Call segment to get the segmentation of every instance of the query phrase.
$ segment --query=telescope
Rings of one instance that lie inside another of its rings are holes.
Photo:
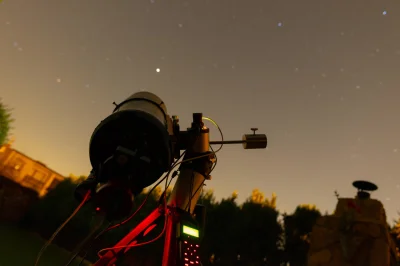
[[[96,127],[91,137],[89,148],[89,153],[92,170],[88,178],[76,187],[75,195],[78,200],[82,200],[85,193],[90,191],[90,198],[97,213],[110,221],[120,220],[131,215],[134,199],[145,188],[155,183],[167,172],[167,178],[174,168],[179,164],[179,174],[173,189],[168,199],[153,211],[112,248],[111,248],[93,265],[97,266],[114,265],[121,254],[125,253],[129,248],[137,245],[135,241],[149,231],[159,219],[164,218],[165,223],[164,232],[165,240],[162,266],[200,265],[199,251],[205,214],[204,206],[197,204],[204,181],[211,179],[211,173],[215,165],[215,152],[212,148],[213,145],[242,144],[244,149],[263,149],[267,147],[267,138],[265,134],[256,134],[257,128],[252,128],[253,133],[243,135],[241,140],[227,141],[223,139],[222,131],[214,121],[205,117],[200,113],[193,113],[192,125],[186,130],[181,130],[178,116],[170,116],[164,103],[157,95],[143,91],[134,94],[119,104],[115,104],[115,110]],[[221,131],[222,141],[210,141],[210,129],[203,124],[205,119],[210,120]]]

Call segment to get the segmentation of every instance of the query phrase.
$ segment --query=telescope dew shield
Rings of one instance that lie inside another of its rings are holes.
[[[169,134],[169,130],[170,126],[166,107],[162,100],[157,96],[149,92],[139,92],[132,95],[121,103],[117,105],[112,114],[103,120],[95,129],[91,137],[89,151],[90,161],[93,168],[96,169],[115,153],[118,147],[130,150],[137,154],[137,158],[147,162],[146,164],[138,163],[136,168],[141,169],[133,169],[134,173],[128,173],[132,178],[130,183],[134,186],[143,188],[152,184],[165,172],[169,170],[173,159],[171,142]],[[103,180],[100,182],[105,182],[108,180]]]

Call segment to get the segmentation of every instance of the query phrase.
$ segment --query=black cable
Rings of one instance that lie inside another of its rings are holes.
[[[156,187],[169,176],[170,170],[156,185],[152,187],[146,196],[142,203],[135,211],[132,215],[123,221],[118,224],[111,226],[111,224],[99,233],[91,242],[89,246],[86,250],[84,255],[81,260],[78,266],[82,265],[83,262],[89,251],[92,247],[97,239],[105,233],[126,223],[136,215],[145,204],[147,201],[149,197]],[[78,251],[74,256],[68,263],[66,266],[68,266],[72,263],[75,258],[82,250],[78,250]]]
[[[126,219],[118,224],[115,225],[110,227],[106,232],[113,229],[118,227],[130,221],[141,209],[144,206],[151,194],[154,190],[157,187],[165,180],[169,177],[170,174],[174,167],[175,167],[176,163],[175,163],[163,178],[153,186],[147,194],[141,205],[137,208],[133,214],[132,214]]]
[[[87,255],[89,251],[95,243],[95,241],[103,235],[111,225],[111,223],[109,223],[109,225],[104,229],[97,234],[94,239],[90,242],[88,247],[85,251],[84,255],[83,255],[79,264],[77,265],[80,266],[81,266]],[[83,250],[81,250],[75,255],[77,255]]]
[[[167,181],[169,176],[172,171],[178,164],[179,159],[180,159],[184,156],[185,152],[186,151],[184,151],[178,160],[172,165],[170,169],[164,177],[150,189],[142,203],[135,211],[132,215],[123,221],[118,224],[111,226],[111,224],[99,233],[91,242],[80,262],[79,266],[82,264],[89,251],[92,247],[97,239],[105,233],[126,223],[134,217],[143,207],[147,201],[149,197],[156,187],[158,186],[165,180]],[[166,182],[165,191],[166,193],[166,190],[169,186],[172,180],[176,174],[173,174],[171,179],[169,183]],[[65,266],[68,266],[75,258],[81,251],[82,250],[79,250],[72,260]]]
[[[79,244],[78,249],[70,259],[65,266],[68,266],[72,264],[76,258],[81,252],[87,243],[89,242],[89,244],[90,244],[92,236],[94,235],[103,224],[104,219],[103,217],[101,223],[97,226],[95,226],[94,230]],[[99,234],[97,234],[94,239],[96,239]],[[79,265],[83,262],[84,258],[83,258],[80,264]],[[103,231],[104,231],[103,229],[100,233]],[[105,227],[108,228],[108,227],[109,226]]]
[[[193,193],[191,199],[189,201],[187,206],[186,206],[185,210],[189,208],[191,206],[189,205],[191,200],[198,191],[204,186],[205,180],[205,178],[197,188],[195,192]]]
[[[178,174],[178,170],[172,173],[171,179],[167,183],[168,177],[167,178],[164,192],[166,193],[171,183],[174,178]],[[177,162],[172,166],[170,171],[171,171],[177,166],[179,162],[178,161],[182,158],[183,158],[186,153],[186,151],[183,151],[183,152],[180,156]]]
[[[166,175],[155,185],[152,188],[148,193],[146,196],[146,197],[142,203],[136,211],[129,217],[120,223],[116,225],[109,228],[108,230],[111,230],[122,225],[126,223],[133,218],[144,205],[147,201],[149,197],[156,187],[158,187],[164,180],[168,179],[169,176],[175,167],[179,164],[179,160],[185,155],[186,151],[184,151],[179,158],[170,168]]]
[[[213,154],[214,154],[215,160],[214,164],[211,169],[209,175],[211,174],[211,173],[215,168],[217,164],[218,160],[216,153],[210,144],[210,148]]]
[[[81,260],[79,265],[77,266],[81,266],[90,249],[92,248],[96,240],[105,233],[122,225],[126,223],[131,219],[143,208],[149,197],[156,187],[164,181],[169,175],[170,171],[154,186],[153,186],[147,194],[145,199],[144,199],[142,203],[135,211],[132,215],[123,221],[118,224],[111,226],[111,224],[98,234],[91,242],[89,246],[86,250],[84,255]],[[77,252],[80,253],[80,251]]]
[[[190,198],[188,204],[185,209],[187,209],[189,207],[190,209],[190,207],[192,199],[193,199],[194,195],[196,195],[199,190],[204,186],[205,180],[205,178],[203,181],[199,186],[194,193],[192,193],[193,175],[192,173],[192,181],[190,190],[191,190]],[[209,176],[215,168],[217,164],[217,158],[216,154],[213,149],[211,145],[210,144],[210,148],[212,152],[213,152],[215,157],[215,161],[210,171]],[[189,208],[189,212],[190,212],[190,210]]]
[[[171,177],[171,178],[168,183],[166,181],[166,184],[164,192],[165,192],[166,194],[167,190],[171,184],[173,179],[178,175],[178,170],[176,171],[174,171]]]
[[[148,196],[149,196],[152,190],[156,187],[164,180],[166,181],[165,189],[166,187],[167,189],[172,180],[176,175],[177,171],[174,172],[172,176],[170,181],[168,183],[168,178],[171,173],[171,172],[179,163],[179,159],[180,159],[182,158],[185,152],[184,152],[178,160],[176,161],[170,169],[167,174],[161,181],[157,183],[149,193]],[[164,233],[165,232],[167,219],[165,219],[163,230],[159,235],[159,236],[149,242],[141,243],[141,245],[148,244],[160,238]],[[164,199],[164,208],[167,208],[166,193],[166,189],[161,197]],[[124,255],[122,254],[118,255],[120,256]],[[129,247],[129,245],[125,246],[128,247]],[[135,214],[137,212],[136,210]],[[104,248],[103,250],[105,250]],[[146,198],[147,200],[147,197]]]
[[[192,195],[193,191],[194,176],[194,172],[193,171],[191,175],[190,190],[189,199],[187,208],[189,213],[190,213],[191,203],[191,202],[193,198],[193,193]]]

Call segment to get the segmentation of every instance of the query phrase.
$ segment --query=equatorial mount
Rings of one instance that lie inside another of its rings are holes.
[[[362,199],[366,199],[370,198],[370,194],[369,192],[375,191],[378,189],[377,185],[373,184],[373,183],[368,181],[358,180],[359,181],[354,181],[352,185],[358,190],[357,193],[357,198]]]
[[[75,196],[80,202],[86,194],[93,203],[97,214],[103,216],[109,221],[124,220],[116,226],[124,224],[131,219],[140,208],[131,214],[134,198],[145,188],[155,183],[160,177],[164,176],[156,185],[177,173],[175,169],[179,164],[179,174],[168,198],[162,198],[158,207],[134,228],[113,247],[108,249],[93,266],[112,266],[129,248],[136,246],[135,239],[141,237],[147,229],[164,217],[162,234],[165,238],[162,265],[167,266],[199,265],[200,259],[198,255],[204,220],[199,217],[205,217],[204,206],[197,204],[204,182],[211,179],[210,175],[215,165],[215,154],[226,144],[242,144],[244,149],[266,149],[268,137],[264,134],[256,134],[257,128],[251,128],[252,133],[243,135],[241,140],[224,140],[222,131],[212,118],[203,117],[202,113],[193,113],[191,126],[185,130],[181,130],[178,116],[168,114],[165,104],[158,96],[148,92],[140,92],[132,95],[121,103],[116,105],[114,111],[97,126],[92,135],[89,147],[89,156],[93,168],[89,177],[76,187]],[[210,141],[210,130],[205,125],[203,119],[213,123],[221,134],[221,141]],[[222,145],[216,150],[211,149],[211,145]],[[193,248],[193,252],[186,251]]]

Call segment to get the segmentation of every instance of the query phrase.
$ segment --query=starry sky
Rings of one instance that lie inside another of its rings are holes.
[[[91,168],[88,155],[89,139],[97,124],[113,111],[112,101],[120,102],[133,93],[142,90],[151,91],[163,99],[171,115],[179,115],[183,129],[190,126],[192,112],[201,112],[217,121],[223,131],[225,139],[239,139],[253,127],[269,136],[268,150],[243,150],[240,145],[227,146],[218,154],[219,161],[207,188],[214,188],[217,198],[226,197],[238,189],[240,202],[249,196],[253,188],[258,188],[268,196],[275,192],[278,197],[278,209],[290,212],[300,203],[313,203],[323,211],[332,211],[336,203],[335,190],[342,196],[355,196],[351,182],[357,179],[371,180],[380,187],[373,195],[384,203],[390,220],[396,218],[400,205],[400,1],[396,0],[175,0],[120,0],[116,1],[94,0],[4,0],[0,5],[0,95],[4,103],[13,108],[15,147],[63,174],[87,174]],[[218,130],[211,129],[211,139],[219,140]]]

